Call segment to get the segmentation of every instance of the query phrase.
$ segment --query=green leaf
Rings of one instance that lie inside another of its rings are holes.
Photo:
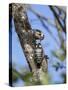
[[[16,72],[12,70],[12,80],[13,82],[17,80],[19,76],[18,76],[17,72]]]
[[[66,57],[64,53],[63,54],[62,50],[58,49],[60,50],[54,51],[52,51],[53,56],[54,56],[59,59],[59,60],[64,61]]]

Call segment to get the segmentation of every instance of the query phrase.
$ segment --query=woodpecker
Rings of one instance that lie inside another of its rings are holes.
[[[42,47],[40,43],[39,42],[36,46],[35,51],[34,49],[35,57],[35,62],[38,69],[39,67],[40,69],[41,65],[43,58],[43,52]]]
[[[36,29],[35,29],[33,33],[34,38],[37,40],[43,40],[44,39],[44,35],[40,30]]]

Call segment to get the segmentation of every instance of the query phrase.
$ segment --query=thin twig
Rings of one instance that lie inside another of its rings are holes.
[[[60,21],[58,16],[56,12],[52,6],[49,6],[54,15],[62,29],[62,30],[66,35],[66,27],[65,29]]]

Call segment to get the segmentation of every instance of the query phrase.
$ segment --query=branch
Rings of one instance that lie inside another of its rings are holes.
[[[12,11],[12,13],[10,12],[11,13],[11,16],[10,17],[13,17],[14,20],[15,28],[17,34],[19,38],[20,44],[21,44],[23,50],[23,49],[26,57],[26,59],[30,68],[31,72],[33,69],[35,69],[35,65],[32,59],[32,62],[28,59],[27,54],[25,53],[25,47],[24,47],[25,45],[24,44],[25,44],[25,40],[24,37],[26,37],[26,40],[28,37],[27,37],[23,34],[23,31],[27,32],[27,31],[31,31],[31,27],[30,24],[29,25],[28,18],[27,18],[27,15],[25,11],[25,7],[23,7],[24,5],[21,4],[15,4],[14,2],[13,4],[10,4],[10,6],[12,10],[9,11]],[[28,43],[31,44],[31,43]],[[27,25],[25,26],[25,25]],[[27,43],[27,41],[26,42]],[[31,38],[32,39],[32,38]],[[32,40],[31,40],[32,41]],[[33,64],[33,65],[32,64]]]
[[[56,12],[52,6],[49,6],[54,15],[62,29],[63,32],[66,33],[66,27],[65,29],[60,21],[58,16]]]

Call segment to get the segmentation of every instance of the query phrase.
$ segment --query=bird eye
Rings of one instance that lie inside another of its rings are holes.
[[[41,35],[41,33],[38,34]]]

